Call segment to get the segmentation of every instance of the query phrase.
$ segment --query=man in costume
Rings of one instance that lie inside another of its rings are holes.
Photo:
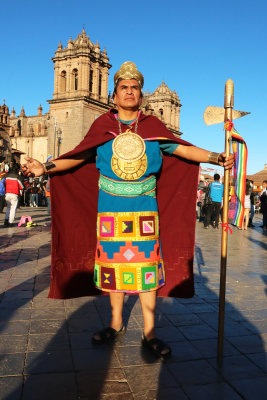
[[[109,293],[112,315],[109,327],[93,335],[93,343],[102,343],[115,338],[117,334],[124,331],[122,316],[124,294],[139,294],[144,318],[143,345],[159,356],[167,357],[170,353],[170,347],[156,337],[154,322],[157,291],[159,296],[190,297],[194,295],[193,280],[193,262],[196,194],[199,162],[212,162],[231,169],[234,156],[229,157],[197,148],[177,138],[155,116],[146,116],[139,111],[142,99],[143,76],[132,62],[125,62],[114,76],[114,89],[113,98],[116,108],[99,117],[93,124],[84,139],[75,149],[51,162],[43,164],[29,158],[23,168],[24,175],[39,176],[47,172],[51,177],[52,249],[52,267],[49,298],[66,298],[96,294],[100,291]],[[79,193],[79,208],[75,207]]]

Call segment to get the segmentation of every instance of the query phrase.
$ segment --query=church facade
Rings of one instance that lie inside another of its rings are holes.
[[[96,118],[107,111],[110,107],[114,106],[111,97],[108,93],[108,79],[111,66],[105,49],[101,51],[99,44],[91,42],[84,29],[75,40],[70,39],[64,48],[60,42],[53,58],[54,68],[54,89],[53,98],[49,101],[49,112],[44,115],[41,105],[37,108],[37,114],[33,116],[26,116],[23,106],[18,117],[13,107],[10,114],[7,105],[0,106],[0,161],[7,157],[8,151],[6,142],[3,138],[4,132],[9,135],[12,151],[23,161],[24,155],[39,159],[42,163],[46,161],[48,154],[54,158],[72,149],[81,141]],[[141,109],[145,114],[157,115],[175,135],[180,136],[179,126],[181,105],[177,93],[169,89],[164,82],[152,93],[145,93]]]

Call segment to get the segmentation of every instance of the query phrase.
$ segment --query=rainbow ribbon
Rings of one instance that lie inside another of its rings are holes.
[[[232,224],[237,226],[241,228],[243,223],[244,215],[244,207],[246,184],[247,156],[248,156],[247,147],[245,141],[235,129],[233,124],[231,128],[232,142],[232,147],[234,155],[235,161],[234,168],[235,190],[234,196],[236,197],[234,200],[235,206],[235,210]]]

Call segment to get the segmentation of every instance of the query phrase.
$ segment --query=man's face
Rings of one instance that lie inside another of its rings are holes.
[[[263,182],[263,186],[262,184],[263,188],[266,188],[267,186],[266,182]]]
[[[119,81],[117,88],[117,93],[115,93],[114,98],[114,102],[117,106],[119,111],[120,109],[128,110],[137,110],[141,104],[142,98],[141,94],[141,90],[137,81],[138,80],[132,79],[127,79]]]

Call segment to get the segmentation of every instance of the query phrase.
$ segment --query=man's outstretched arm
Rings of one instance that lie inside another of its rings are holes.
[[[54,160],[46,163],[42,163],[35,159],[29,157],[25,158],[27,162],[20,167],[24,175],[28,177],[33,176],[38,177],[44,174],[50,174],[68,170],[78,166],[93,156],[90,152],[86,151],[79,154],[70,159],[64,159]]]
[[[173,154],[188,160],[205,163],[209,163],[222,166],[226,169],[232,169],[234,162],[234,157],[231,153],[227,158],[225,153],[214,153],[207,150],[203,149],[193,146],[188,146],[180,145],[174,150]]]

